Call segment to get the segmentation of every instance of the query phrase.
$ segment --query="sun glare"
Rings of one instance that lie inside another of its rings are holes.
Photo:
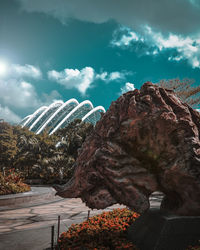
[[[5,62],[1,62],[0,60],[0,75],[5,75],[7,70],[7,66]]]

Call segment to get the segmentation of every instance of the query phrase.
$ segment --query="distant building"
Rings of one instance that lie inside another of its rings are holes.
[[[103,106],[98,106],[94,108],[92,103],[88,99],[80,103],[74,98],[69,100],[64,103],[64,102],[60,100],[55,102],[48,106],[43,106],[38,109],[32,114],[25,117],[19,124],[23,127],[28,127],[30,131],[36,132],[34,133],[39,134],[45,129],[47,129],[50,135],[57,131],[57,129],[66,127],[67,125],[75,119],[80,119],[83,121],[91,123],[95,125],[98,120],[99,120],[101,116],[101,112],[105,113],[106,112]]]

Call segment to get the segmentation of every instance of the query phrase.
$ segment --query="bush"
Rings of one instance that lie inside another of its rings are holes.
[[[73,175],[74,169],[73,165],[77,157],[79,148],[81,147],[87,137],[93,129],[93,125],[89,123],[85,123],[80,120],[76,119],[66,127],[60,129],[54,134],[50,136],[46,130],[41,134],[37,135],[33,132],[28,130],[28,128],[22,128],[19,126],[13,126],[3,121],[0,122],[0,172],[4,168],[9,169],[11,167],[22,173],[27,183],[33,183],[39,181],[39,184],[49,184],[56,183],[63,184]]]
[[[25,192],[30,191],[30,186],[29,186],[26,184],[24,184],[22,178],[21,178],[19,173],[14,172],[13,168],[8,171],[4,172],[5,173],[0,172],[0,195],[14,194],[17,193]]]
[[[67,232],[62,233],[58,240],[58,244],[55,249],[68,250],[77,249],[138,249],[132,243],[126,239],[126,231],[128,228],[135,220],[140,215],[130,210],[125,208],[123,209],[115,209],[110,212],[103,212],[102,214],[92,217],[80,224],[72,224]]]

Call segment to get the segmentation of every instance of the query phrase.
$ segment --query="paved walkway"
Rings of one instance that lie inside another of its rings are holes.
[[[69,226],[73,223],[79,223],[87,219],[88,213],[89,208],[85,206],[81,199],[62,199],[58,197],[52,197],[49,203],[43,204],[40,202],[45,203],[45,201],[39,200],[35,203],[27,204],[23,204],[23,208],[18,205],[10,207],[0,207],[0,249],[5,250],[31,250],[42,250],[46,248],[50,247],[51,231],[51,226],[55,225],[56,228],[58,215],[62,216],[61,217],[61,232],[66,231]],[[102,210],[90,210],[90,217],[103,212],[104,211],[110,211],[116,208],[122,208],[126,207],[121,205],[117,204]],[[150,202],[152,207],[158,207],[160,204],[161,197],[159,193],[152,196]]]

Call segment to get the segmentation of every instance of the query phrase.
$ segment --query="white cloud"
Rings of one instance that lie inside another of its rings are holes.
[[[108,72],[103,72],[101,73],[96,75],[96,79],[101,79],[103,81],[108,81],[109,77],[109,76]]]
[[[19,123],[21,120],[21,118],[6,106],[7,107],[3,107],[0,103],[0,119],[2,119],[8,122],[13,123]]]
[[[59,79],[64,77],[64,74],[61,72],[57,72],[59,71],[51,70],[53,71],[49,71],[48,74],[49,79],[58,81]]]
[[[37,79],[41,78],[42,74],[39,68],[32,65],[26,64],[22,66],[23,65],[13,64],[15,65],[11,65],[11,74],[14,74],[16,78],[17,77],[28,77]]]
[[[111,45],[114,46],[122,47],[125,46],[125,47],[130,45],[132,42],[136,42],[140,40],[139,36],[135,32],[131,31],[131,29],[127,27],[122,26],[118,29],[120,30],[116,30],[113,35],[113,40],[111,41]],[[120,35],[121,32],[121,37],[119,37]]]
[[[125,86],[121,88],[121,94],[126,93],[126,92],[135,90],[134,84],[129,82],[128,82],[124,85]]]
[[[187,36],[185,37],[180,35],[176,35],[171,33],[167,36],[165,36],[159,32],[153,31],[151,27],[145,26],[142,34],[136,34],[134,31],[135,36],[131,36],[132,31],[128,28],[121,28],[117,31],[115,31],[113,35],[113,39],[111,42],[111,46],[123,47],[121,48],[127,47],[132,48],[132,44],[134,48],[136,47],[131,42],[138,42],[142,43],[144,48],[140,48],[141,53],[148,55],[156,55],[163,50],[167,50],[172,52],[168,59],[169,60],[179,61],[182,60],[187,60],[193,68],[200,68],[200,35],[191,37]],[[125,36],[129,38],[128,43],[124,40]],[[174,56],[174,50],[178,53]]]
[[[19,81],[15,79],[11,79],[7,80],[0,80],[0,98],[1,104],[3,104],[6,106],[11,106],[19,108],[36,107],[38,106],[38,97],[33,86],[29,83],[25,81]]]
[[[76,69],[66,69],[60,72],[53,70],[48,72],[48,76],[50,80],[54,80],[65,87],[66,89],[70,89],[75,88],[82,94],[84,95],[86,92],[86,91],[90,86],[94,79],[95,73],[94,74],[94,69],[90,67],[86,67],[80,70]]]
[[[5,67],[3,74],[0,74],[0,79],[10,79],[8,78],[22,79],[26,78],[39,79],[42,77],[42,73],[40,69],[39,68],[32,65],[26,64],[25,65],[13,64],[3,63],[5,64],[1,64]]]
[[[110,81],[112,81],[124,78],[124,74],[119,72],[111,72],[109,78]]]
[[[58,92],[53,91],[49,94],[42,94],[41,99],[36,92],[34,85],[25,79],[28,78],[32,78],[36,80],[40,79],[42,76],[41,70],[37,67],[27,64],[23,65],[15,64],[10,64],[6,63],[6,71],[4,75],[0,75],[0,105],[10,108],[14,107],[20,109],[32,108],[34,109],[44,104],[49,104],[53,100],[60,96]]]
[[[99,74],[98,75],[92,67],[86,67],[80,70],[76,69],[67,69],[67,68],[62,71],[59,72],[54,70],[48,72],[48,77],[50,80],[55,81],[60,84],[64,86],[66,89],[70,89],[75,88],[84,96],[87,90],[87,89],[91,87],[92,83],[97,79],[101,79],[103,81],[107,82],[114,81],[118,81],[124,79],[126,75],[130,74],[130,72],[119,72],[117,71],[109,73],[107,72],[103,72]]]
[[[2,118],[9,122],[19,122],[20,118],[18,114],[22,113],[29,112],[33,111],[39,107],[44,105],[48,105],[59,98],[60,100],[60,96],[57,91],[53,91],[49,94],[44,93],[39,96],[38,95],[33,84],[24,79],[28,77],[38,79],[42,76],[41,75],[39,70],[33,66],[29,65],[22,66],[20,65],[10,65],[8,73],[1,76],[0,79],[0,118]],[[11,110],[15,109],[15,113]]]
[[[171,56],[167,59],[172,60],[179,61],[183,59],[184,60],[188,60],[188,61],[194,69],[195,68],[200,68],[200,36],[194,37],[187,37],[189,36],[184,37],[179,35],[171,34],[171,33],[166,37],[165,37],[160,33],[152,31],[152,29],[148,27],[147,28],[147,33],[152,41],[153,45],[157,46],[158,50],[161,51],[165,49],[174,49],[177,51],[178,55],[174,56]]]
[[[115,81],[124,80],[127,74],[128,75],[131,73],[129,72],[125,72],[127,71],[121,72],[116,71],[114,72],[109,73],[107,72],[103,72],[99,74],[96,74],[95,78],[97,79],[101,79],[103,81],[108,82]]]
[[[112,41],[114,46],[128,46],[134,42],[144,42],[146,47],[150,49],[150,51],[146,50],[146,54],[155,55],[164,49],[171,49],[176,48],[178,55],[170,56],[170,60],[177,60],[186,59],[194,67],[200,67],[199,52],[200,37],[199,35],[200,13],[200,5],[199,0],[161,0],[157,1],[153,0],[116,0],[103,0],[99,1],[91,0],[75,0],[71,1],[57,0],[18,0],[23,10],[29,12],[37,12],[46,14],[58,19],[64,24],[67,24],[70,19],[77,19],[83,21],[97,23],[103,23],[113,19],[123,27],[129,27],[130,31],[125,33],[118,39]],[[147,26],[152,28],[154,32],[151,29],[151,34],[149,34],[146,28]],[[156,49],[152,49],[155,45]]]
[[[143,25],[147,25],[161,31],[174,33],[185,34],[194,33],[199,30],[200,16],[199,8],[196,7],[199,0],[158,0],[160,1],[152,0],[103,0],[99,1],[91,0],[75,0],[71,1],[59,0],[17,0],[21,5],[22,9],[28,12],[35,12],[44,13],[58,19],[64,24],[68,23],[68,20],[74,18],[83,21],[97,23],[103,23],[109,20],[115,20],[120,24],[127,26],[137,31],[141,30]]]

